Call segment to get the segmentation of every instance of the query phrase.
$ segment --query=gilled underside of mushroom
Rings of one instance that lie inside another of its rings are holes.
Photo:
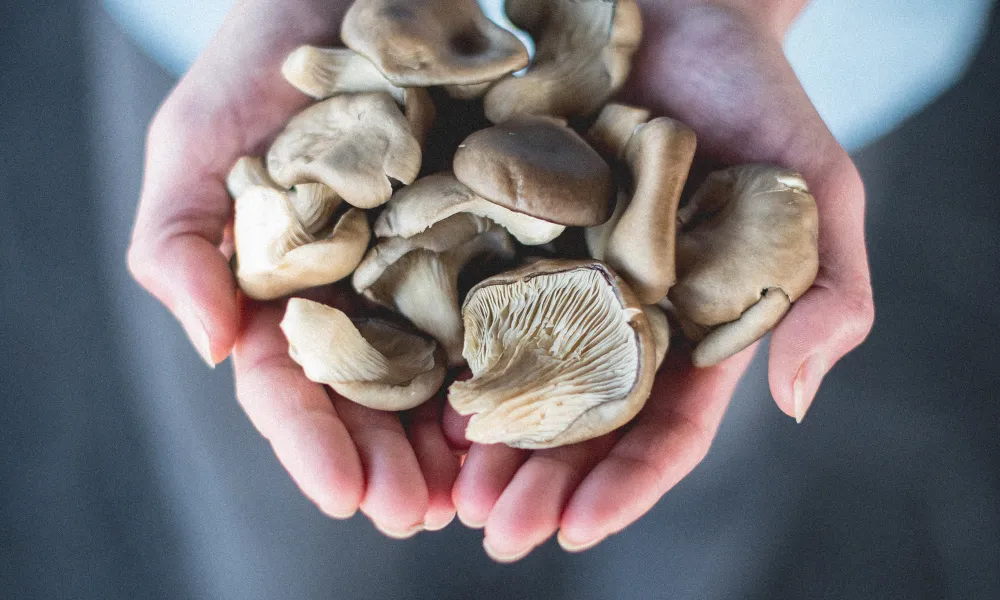
[[[451,385],[448,400],[460,415],[473,415],[466,432],[467,439],[481,443],[503,443],[520,448],[546,448],[594,437],[618,427],[634,415],[646,398],[629,406],[626,400],[637,393],[644,363],[653,359],[644,355],[636,328],[648,328],[641,310],[626,308],[608,279],[608,273],[599,268],[580,268],[503,282],[505,275],[488,280],[469,293],[463,311],[466,330],[464,354],[474,378]]]
[[[289,355],[302,366],[309,380],[331,386],[337,393],[359,404],[381,410],[405,410],[419,405],[435,394],[442,383],[446,370],[439,354],[436,342],[379,319],[350,320],[342,311],[309,300],[293,298],[289,301],[281,327],[290,343]]]

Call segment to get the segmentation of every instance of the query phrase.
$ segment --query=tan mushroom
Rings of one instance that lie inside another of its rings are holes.
[[[641,39],[641,20],[638,7],[634,0],[553,0],[542,2],[535,0],[506,0],[506,10],[512,22],[529,33],[536,42],[536,51],[531,66],[522,77],[509,76],[492,87],[484,98],[486,115],[493,123],[503,122],[515,115],[532,114],[570,117],[590,114],[597,111],[624,83],[631,67],[632,56]]]
[[[515,119],[474,133],[460,145],[453,162],[454,176],[479,196],[513,211],[557,224],[569,226],[593,226],[607,221],[610,210],[610,201],[614,192],[610,167],[586,142],[563,122],[551,118],[527,116]]]
[[[338,309],[300,298],[290,299],[280,326],[289,342],[289,355],[301,366],[310,380],[327,385],[340,395],[359,404],[378,410],[399,411],[416,407],[435,395],[440,388],[446,373],[444,356],[435,341],[380,319],[351,320]]]
[[[479,196],[449,173],[441,173],[422,178],[411,185],[396,192],[376,221],[374,228],[377,237],[410,237],[455,214],[468,213],[487,218],[508,230],[520,243],[527,245],[539,245],[548,243],[563,233],[566,227],[513,211]]]
[[[468,85],[493,81],[527,66],[529,59],[527,51],[514,35],[491,22],[484,14],[475,0],[356,0],[345,16],[341,30],[341,37],[347,46],[369,59],[394,84],[401,87],[419,87],[443,85]]]
[[[450,365],[461,365],[463,332],[459,304],[458,278],[460,270],[472,259],[482,255],[495,255],[509,259],[513,257],[514,248],[506,231],[488,220],[469,213],[459,213],[410,238],[394,237],[383,240],[370,250],[356,270],[352,282],[357,292],[378,303],[391,308],[411,321],[419,329],[433,336],[444,347]]]
[[[670,345],[670,330],[669,321],[664,309],[657,305],[648,305],[643,307],[653,335],[656,358],[655,363],[658,370],[664,361]]]
[[[474,375],[471,380],[453,383],[449,391],[449,402],[460,415],[472,415],[465,437],[477,443],[504,443],[514,447],[534,449],[560,446],[599,436],[625,424],[643,407],[651,392],[657,357],[654,336],[645,313],[627,284],[601,263],[593,261],[540,260],[522,268],[484,280],[469,293],[464,304],[465,342],[464,354]]]
[[[341,202],[328,188],[319,184],[305,184],[288,191],[274,187],[269,181],[260,159],[247,157],[238,161],[227,178],[227,185],[235,199],[234,233],[236,253],[236,276],[239,286],[248,296],[263,300],[275,299],[306,288],[332,283],[350,275],[365,253],[371,234],[364,212],[354,209],[349,210],[332,224],[331,219]]]
[[[435,118],[435,108],[429,93],[424,88],[401,88],[394,85],[367,59],[347,48],[324,48],[305,45],[298,48],[289,55],[282,67],[282,73],[286,80],[300,91],[318,100],[346,93],[370,93],[381,92],[388,93],[402,107],[407,118],[410,122],[415,136],[423,144]]]
[[[359,208],[373,208],[385,203],[392,195],[392,179],[409,185],[416,177],[421,167],[421,142],[417,139],[414,129],[389,95],[385,93],[339,95],[311,106],[292,119],[270,148],[267,157],[268,171],[275,181],[286,188],[301,183],[323,183],[350,204]]]
[[[643,303],[653,304],[664,298],[676,279],[675,258],[676,218],[679,202],[695,155],[696,137],[693,131],[681,122],[662,117],[635,126],[642,111],[608,107],[605,112],[619,117],[618,121],[603,114],[589,136],[620,157],[631,174],[631,196],[621,194],[614,214],[608,222],[586,235],[591,255],[607,262],[615,271],[629,282]]]
[[[765,165],[746,165],[712,173],[678,215],[680,226],[677,249],[678,282],[670,291],[669,298],[687,335],[698,342],[692,358],[695,365],[701,367],[714,365],[746,348],[776,326],[795,300],[810,288],[818,271],[818,217],[816,205],[803,178],[798,174],[783,168]]]

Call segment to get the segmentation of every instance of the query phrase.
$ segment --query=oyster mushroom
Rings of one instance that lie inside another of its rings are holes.
[[[421,144],[414,129],[389,95],[385,93],[339,95],[311,106],[292,119],[270,148],[267,157],[268,172],[278,184],[287,187],[302,183],[323,183],[350,204],[359,208],[374,208],[388,201],[392,193],[392,179],[407,184],[415,180],[421,165]]]
[[[527,51],[514,35],[491,22],[484,14],[475,0],[356,0],[345,16],[341,30],[341,37],[347,46],[367,58],[394,84],[401,87],[478,84],[493,81],[527,66],[529,59]]]
[[[590,114],[597,111],[624,83],[631,68],[632,55],[640,43],[642,33],[639,9],[634,0],[553,0],[542,2],[535,0],[506,0],[505,8],[512,22],[529,33],[536,42],[535,56],[527,72],[521,77],[506,77],[491,88],[484,98],[486,115],[493,123],[503,122],[517,114],[532,114],[570,117]]]
[[[480,443],[504,443],[514,447],[534,449],[556,447],[596,437],[620,427],[637,414],[649,397],[656,369],[657,354],[653,334],[645,312],[626,283],[599,261],[538,260],[528,266],[484,280],[469,293],[464,304],[465,342],[464,353],[474,376],[469,380],[454,383],[449,390],[449,402],[460,415],[473,415],[465,432],[468,439]]]
[[[582,138],[560,121],[548,117],[525,116],[474,133],[461,144],[454,157],[453,164],[455,177],[479,196],[513,211],[557,224],[569,226],[593,226],[605,222],[608,217],[613,188],[610,166]]]
[[[413,129],[414,136],[423,144],[436,116],[434,104],[427,90],[420,88],[401,88],[394,85],[369,61],[352,50],[345,48],[324,48],[305,45],[299,47],[288,56],[282,67],[282,73],[285,79],[298,90],[317,100],[348,93],[368,93],[383,92],[389,94],[401,106]]]
[[[484,255],[493,255],[509,259],[513,257],[514,248],[506,231],[488,220],[469,213],[460,213],[438,223],[426,230],[409,238],[395,237],[382,240],[370,250],[354,273],[352,282],[356,291],[373,301],[393,309],[411,321],[419,329],[433,336],[444,348],[450,365],[462,364],[463,331],[459,303],[458,276],[462,268],[473,258]]]
[[[794,301],[810,288],[818,272],[818,217],[816,205],[803,178],[791,170],[765,165],[746,165],[712,173],[690,202],[677,213],[680,226],[677,248],[678,283],[670,290],[669,298],[686,334],[698,343],[691,358],[700,367],[714,365],[744,349],[775,327]]]
[[[655,363],[658,370],[663,363],[669,349],[670,337],[670,329],[668,317],[662,308],[657,305],[646,305],[643,309],[649,322],[654,341],[654,345],[656,358]]]
[[[487,218],[508,230],[520,243],[527,245],[541,245],[551,241],[564,232],[565,226],[516,212],[478,196],[448,172],[422,178],[411,185],[396,192],[387,204],[375,223],[374,229],[377,237],[410,237],[455,214],[468,213]]]
[[[608,222],[587,233],[588,246],[592,256],[604,261],[629,282],[643,303],[654,304],[666,296],[669,289],[676,281],[675,257],[676,217],[679,203],[695,154],[696,136],[690,128],[678,121],[663,117],[635,125],[641,111],[608,106],[590,134],[591,138],[620,157],[631,174],[631,195],[621,194],[614,214]],[[609,111],[614,117],[604,118]]]
[[[300,298],[289,299],[284,318],[280,326],[289,342],[289,355],[301,366],[310,380],[327,385],[340,395],[359,404],[378,410],[399,411],[416,407],[435,395],[440,388],[446,372],[443,354],[434,340],[380,319],[351,320],[338,309]]]
[[[363,211],[350,209],[331,225],[331,219],[341,202],[328,188],[319,184],[304,184],[289,191],[277,188],[270,184],[260,159],[246,157],[238,161],[227,178],[227,185],[235,199],[234,232],[236,255],[235,273],[239,286],[248,296],[262,300],[275,299],[306,288],[332,283],[348,276],[362,259],[371,236],[369,225]]]

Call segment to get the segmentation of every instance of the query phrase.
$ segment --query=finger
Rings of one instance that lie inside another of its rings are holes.
[[[473,444],[465,458],[454,486],[452,494],[458,517],[463,524],[471,528],[481,528],[485,526],[492,509],[520,466],[527,457],[528,452],[499,444],[489,445]]]
[[[364,477],[358,453],[348,431],[340,419],[324,387],[308,380],[301,369],[288,355],[288,344],[278,326],[283,313],[280,305],[247,303],[242,307],[241,316],[242,329],[236,344],[233,359],[237,398],[259,432],[269,440],[277,457],[305,495],[325,513],[335,518],[346,518],[357,512],[364,490]]]
[[[528,460],[519,469],[496,503],[488,518],[485,528],[484,546],[490,557],[499,562],[514,562],[524,557],[556,532],[562,512],[573,492],[593,466],[605,457],[615,442],[613,434],[567,446],[533,452]]]
[[[428,507],[423,519],[425,530],[432,531],[443,529],[453,520],[456,514],[451,492],[459,470],[459,460],[450,447],[442,430],[441,421],[443,398],[434,398],[413,410],[408,416],[410,421],[407,427],[408,434],[426,483],[428,494]]]
[[[637,418],[635,424],[587,476],[573,494],[560,521],[559,544],[569,551],[580,551],[592,547],[608,536],[621,530],[644,514],[671,488],[691,471],[705,456],[737,383],[751,360],[756,345],[716,366],[704,369],[691,369],[687,356],[671,355],[657,378],[653,394]]]
[[[465,432],[472,415],[464,416],[458,414],[450,404],[446,403],[442,419],[442,425],[445,436],[450,447],[455,453],[467,453],[472,444],[465,436]]]
[[[398,417],[395,413],[371,409],[342,398],[334,397],[334,405],[356,445],[364,469],[366,484],[364,497],[360,505],[361,509],[384,535],[399,539],[408,538],[422,530],[428,507],[428,489],[415,453]]]
[[[831,170],[812,188],[819,206],[836,208],[821,210],[820,227],[820,271],[811,289],[797,301],[772,334],[769,361],[769,383],[776,402],[783,411],[801,422],[812,402],[824,376],[842,357],[862,343],[870,331],[874,320],[874,307],[864,239],[864,189],[857,171],[848,158],[839,168]]]

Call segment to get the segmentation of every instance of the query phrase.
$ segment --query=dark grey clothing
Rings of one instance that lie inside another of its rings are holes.
[[[169,314],[128,278],[123,260],[141,180],[144,130],[152,114],[173,83],[90,4],[6,3],[0,18],[3,76],[0,80],[0,282],[0,387],[4,395],[0,585],[2,598],[420,599],[485,598],[961,598],[1000,598],[1000,469],[998,447],[1000,353],[994,340],[1000,325],[1000,215],[996,201],[1000,180],[1000,26],[996,26],[966,80],[895,133],[856,155],[868,185],[870,246],[878,316],[872,339],[833,370],[803,426],[779,414],[769,397],[762,355],[742,383],[707,460],[639,522],[593,551],[570,557],[551,542],[514,567],[494,566],[480,550],[481,533],[455,525],[402,542],[384,539],[360,516],[346,523],[325,519],[297,490],[235,403],[228,364],[211,373],[201,363]]]

